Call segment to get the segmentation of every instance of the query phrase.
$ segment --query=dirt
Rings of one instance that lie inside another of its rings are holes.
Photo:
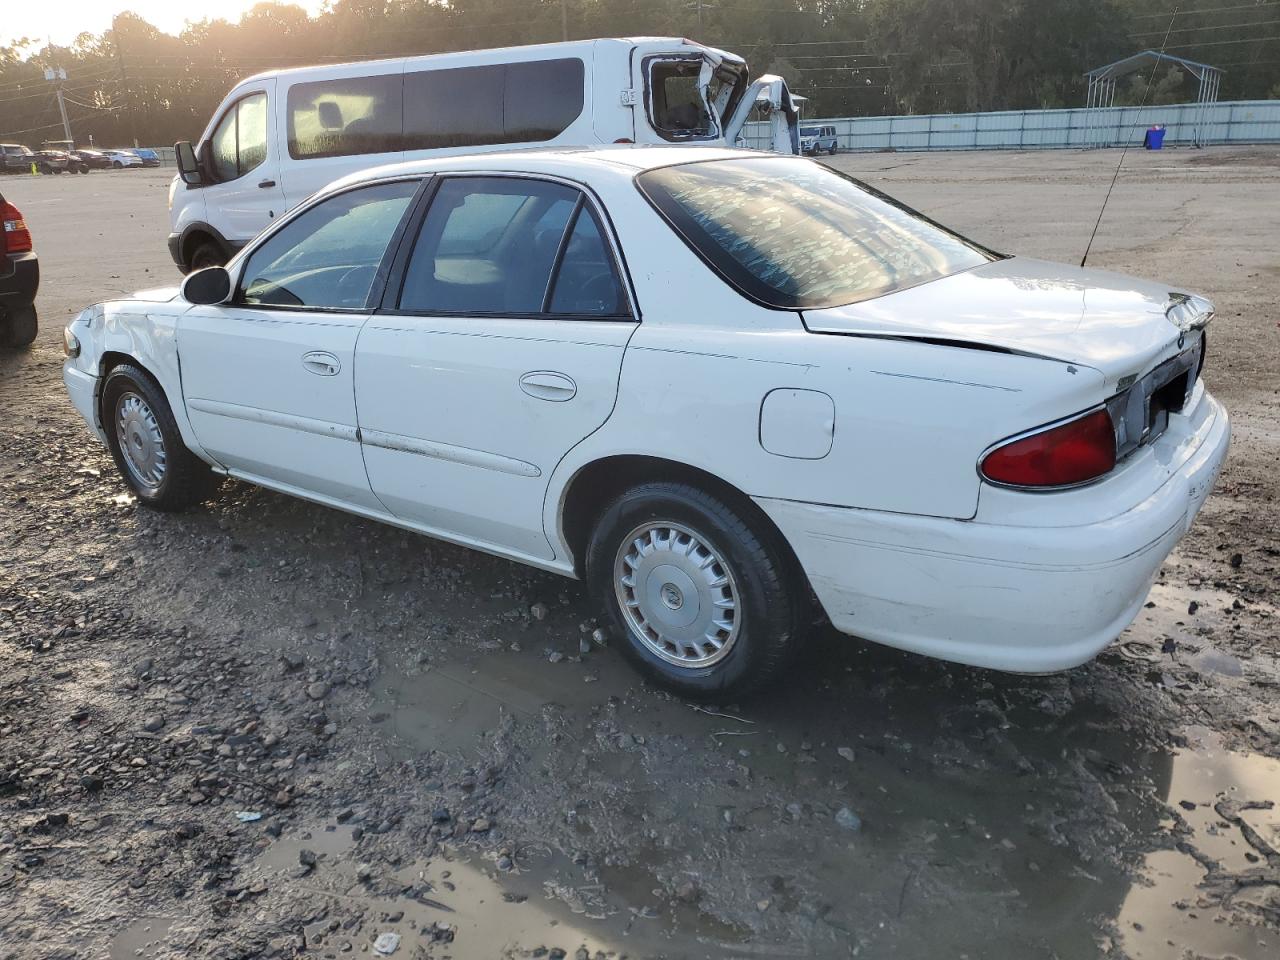
[[[611,650],[590,642],[594,614],[579,584],[237,483],[206,507],[176,516],[140,510],[68,403],[59,378],[61,323],[92,300],[177,279],[164,249],[166,177],[159,170],[4,180],[4,193],[23,209],[42,255],[41,336],[32,351],[0,354],[0,958],[501,957],[1275,957],[1280,934],[1280,668],[1279,513],[1280,152],[1240,150],[1131,152],[1090,256],[1091,265],[1167,279],[1217,301],[1206,381],[1233,413],[1236,436],[1226,469],[1200,520],[1167,563],[1137,623],[1095,662],[1057,676],[1019,677],[949,665],[819,631],[782,688],[747,703],[697,707],[646,687]],[[1119,154],[1098,152],[838,156],[836,164],[1001,250],[1078,262]]]

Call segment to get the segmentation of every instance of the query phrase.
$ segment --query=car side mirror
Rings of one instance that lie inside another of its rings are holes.
[[[232,285],[230,273],[222,266],[214,266],[198,270],[188,275],[183,281],[181,287],[181,295],[187,302],[198,305],[215,305],[224,303],[230,298]]]
[[[189,141],[180,141],[175,143],[175,157],[180,177],[185,183],[195,186],[203,185],[204,180],[193,144]]]

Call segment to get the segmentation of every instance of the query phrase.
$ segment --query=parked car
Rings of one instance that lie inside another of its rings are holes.
[[[197,143],[175,143],[179,171],[170,188],[170,254],[181,271],[222,263],[271,221],[336,178],[377,164],[447,154],[490,150],[499,145],[572,145],[623,142],[733,145],[754,106],[763,99],[772,111],[771,141],[778,152],[795,153],[797,115],[783,80],[767,75],[749,83],[747,63],[735,55],[677,38],[593,40],[312,67],[260,74],[241,82],[227,95]]]
[[[101,151],[90,149],[79,149],[72,152],[72,155],[79,160],[90,169],[106,169],[112,166],[111,158]]]
[[[39,172],[43,172],[44,165],[40,158],[28,147],[18,144],[0,144],[0,171],[7,173],[31,173],[34,165]]]
[[[141,160],[144,167],[152,168],[161,166],[161,160],[158,154],[155,150],[148,148],[137,148],[132,151]]]
[[[33,342],[37,333],[38,322],[34,302],[39,286],[39,263],[33,248],[31,233],[20,211],[0,193],[0,347],[24,347]]]
[[[831,125],[803,125],[800,129],[800,135],[801,153],[808,155],[816,155],[824,152],[834,156],[838,150],[838,139],[835,127]]]
[[[996,253],[943,228],[871,188],[811,160],[702,148],[611,148],[451,157],[382,167],[343,178],[281,218],[227,265],[191,273],[181,287],[89,307],[68,327],[64,378],[71,397],[143,505],[176,510],[207,498],[223,474],[588,581],[626,653],[654,679],[688,695],[729,696],[773,683],[811,620],[811,590],[836,629],[907,650],[1006,671],[1056,671],[1085,662],[1110,643],[1138,612],[1153,577],[1207,498],[1228,448],[1229,418],[1200,380],[1210,302],[1162,284]]]
[[[34,152],[41,162],[41,172],[46,173],[60,174],[64,172],[77,173],[88,173],[89,168],[77,158],[64,151],[47,149]]]
[[[132,167],[141,167],[144,165],[142,160],[137,154],[127,150],[105,150],[104,153],[109,160],[111,168],[116,169],[120,169]]]

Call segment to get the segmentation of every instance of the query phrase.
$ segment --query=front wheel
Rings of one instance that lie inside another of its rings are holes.
[[[112,166],[115,169],[123,169],[123,163],[119,161],[113,161]]]
[[[621,640],[624,653],[652,680],[682,695],[699,698],[744,696],[774,681],[801,640],[807,596],[803,580],[779,535],[747,509],[687,483],[652,482],[625,491],[604,511],[593,532],[587,554],[587,579]]]
[[[225,255],[221,246],[212,240],[207,240],[197,245],[192,253],[190,261],[190,271],[194,271],[214,266],[224,266],[228,259]]]
[[[109,373],[103,386],[101,417],[113,458],[123,478],[144,505],[166,511],[182,510],[209,498],[216,490],[219,479],[208,466],[185,447],[168,403],[159,385],[144,371],[129,364],[121,364]]]

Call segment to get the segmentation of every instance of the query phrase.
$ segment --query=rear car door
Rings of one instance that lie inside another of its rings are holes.
[[[613,408],[624,349],[636,325],[612,241],[594,204],[577,185],[527,176],[467,176],[440,177],[413,244],[405,244],[380,310],[366,324],[358,345],[355,383],[365,464],[374,493],[392,514],[458,540],[547,560],[555,557],[542,525],[543,500],[552,470],[569,449],[604,423]]]
[[[237,291],[229,304],[193,307],[180,320],[178,333],[184,400],[192,427],[202,447],[232,472],[270,485],[370,509],[380,509],[368,485],[358,441],[354,388],[355,346],[361,327],[369,317],[371,298],[381,295],[387,252],[421,183],[417,178],[362,186],[328,197],[293,218],[249,252],[238,272]]]

